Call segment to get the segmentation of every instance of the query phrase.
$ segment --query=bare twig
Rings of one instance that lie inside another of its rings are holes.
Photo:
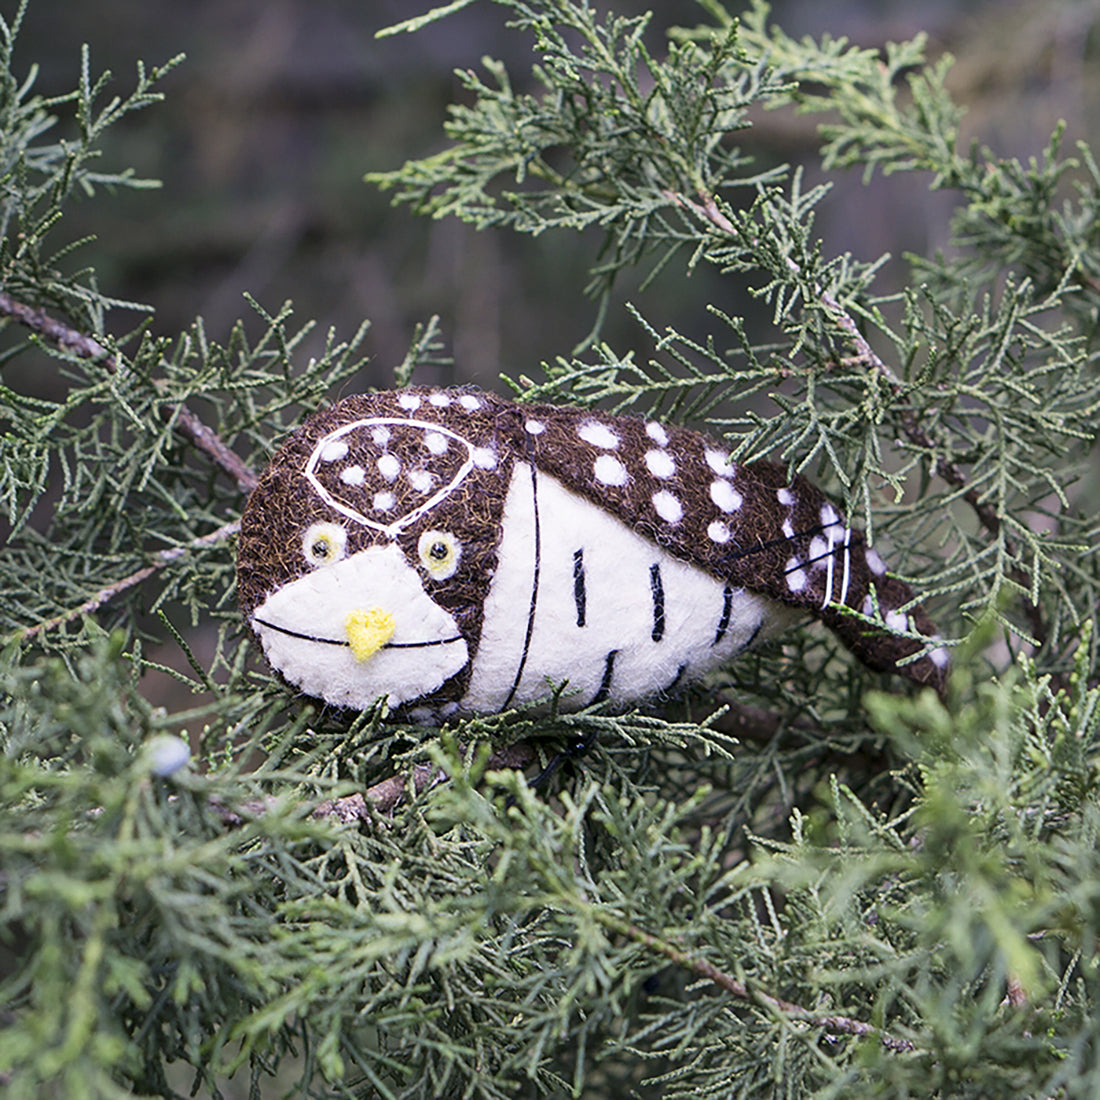
[[[750,989],[746,984],[723,971],[704,958],[692,956],[669,942],[615,916],[604,908],[595,908],[592,915],[605,926],[664,956],[674,963],[708,980],[740,1000],[753,1002],[788,1019],[800,1021],[831,1034],[843,1034],[876,1038],[888,1049],[895,1052],[910,1052],[916,1049],[912,1041],[894,1036],[873,1025],[840,1014],[819,1014],[757,989]]]
[[[358,793],[339,799],[320,803],[313,811],[314,817],[333,817],[344,822],[368,820],[372,813],[387,813],[392,811],[411,789],[414,796],[447,779],[447,773],[433,765],[417,765],[409,776],[395,775],[376,783],[363,794]],[[493,754],[487,764],[487,770],[522,769],[536,758],[536,750],[530,742],[520,741]]]
[[[78,357],[101,363],[113,372],[118,370],[118,359],[97,340],[49,316],[43,309],[29,306],[14,299],[5,292],[0,292],[0,315],[9,316],[57,347]],[[241,491],[250,492],[258,482],[257,474],[192,412],[181,404],[172,408],[169,421],[177,432],[210,457],[218,467],[235,480]]]
[[[28,640],[41,633],[65,624],[85,614],[90,614],[121,593],[139,584],[165,566],[196,550],[204,549],[224,541],[237,533],[240,525],[237,519],[184,545],[168,548],[155,554],[151,563],[100,589],[80,605],[52,618],[33,625],[9,636],[9,640],[15,639]]]
[[[929,454],[933,471],[954,488],[963,490],[961,496],[972,508],[980,524],[990,535],[1002,537],[1007,554],[1014,559],[1017,551],[1014,541],[1001,533],[1002,523],[994,507],[982,500],[963,472],[954,462],[937,456],[936,445],[908,405],[901,405],[899,411],[902,429],[911,442]],[[879,373],[899,398],[904,394],[904,383],[873,349],[862,334],[852,316],[831,293],[819,286],[814,286],[818,299],[845,333],[855,352],[857,360]],[[700,194],[700,202],[695,202],[674,191],[665,190],[665,196],[678,205],[690,210],[726,235],[738,236],[736,227],[722,211],[711,194]],[[1039,608],[1028,599],[1026,605],[1032,636],[1041,645],[1046,638],[1046,626]],[[1025,572],[1018,566],[1010,569],[1009,575],[1026,593],[1030,586]],[[801,274],[801,266],[787,256],[786,263],[792,274]]]
[[[233,521],[183,546],[172,547],[156,553],[149,564],[100,589],[79,606],[12,635],[25,640],[96,610],[119,594],[141,583],[160,569],[191,552],[209,547],[232,537],[239,529],[239,521]],[[5,292],[0,292],[0,314],[12,318],[55,346],[78,357],[101,363],[112,372],[118,372],[119,360],[93,337],[79,332],[49,315],[43,310],[18,301]],[[249,492],[259,483],[257,475],[218,435],[181,403],[170,409],[169,422],[178,433],[211,458],[220,469],[231,477],[242,491]]]

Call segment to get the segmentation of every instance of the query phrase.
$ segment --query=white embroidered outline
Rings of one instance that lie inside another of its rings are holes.
[[[320,439],[311,453],[303,472],[319,496],[334,509],[356,522],[395,538],[399,531],[412,523],[448,496],[464,479],[474,466],[474,446],[469,441],[439,423],[408,418],[390,417],[376,417],[357,420],[344,425]],[[345,435],[360,428],[378,425],[393,425],[408,426],[438,433],[452,439],[466,449],[466,459],[452,479],[424,502],[392,523],[382,524],[368,518],[354,508],[337,500],[321,483],[315,472],[319,464],[323,463],[322,453],[325,447],[339,440]]]

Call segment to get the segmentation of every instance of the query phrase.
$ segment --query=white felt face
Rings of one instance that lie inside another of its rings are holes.
[[[287,680],[309,694],[343,707],[366,708],[383,695],[394,705],[430,694],[466,665],[469,651],[453,617],[427,595],[418,575],[395,544],[374,547],[341,559],[339,525],[323,524],[305,542],[304,551],[320,562],[314,570],[277,590],[256,608],[251,618],[269,661]],[[385,617],[392,632],[380,634],[376,650],[366,657],[357,657],[352,645],[355,619],[367,613]]]
[[[522,462],[515,467],[505,507],[499,565],[486,601],[482,635],[463,708],[491,711],[545,697],[551,685],[568,679],[571,694],[564,705],[578,707],[606,699],[616,705],[668,689],[728,660],[758,638],[782,630],[800,615],[764,597],[725,585],[640,537],[618,519],[567,490],[560,482]]]

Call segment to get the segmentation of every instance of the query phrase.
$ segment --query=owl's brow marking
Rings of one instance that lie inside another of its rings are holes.
[[[262,619],[257,616],[253,616],[253,621],[259,625],[288,636],[322,644],[350,647],[349,641],[318,636],[296,631]],[[463,640],[461,635],[453,637],[413,642],[387,642],[381,648],[385,649],[404,648],[422,648],[448,644]]]

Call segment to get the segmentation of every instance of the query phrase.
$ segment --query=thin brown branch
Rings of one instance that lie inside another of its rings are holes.
[[[417,765],[409,775],[395,775],[376,783],[364,793],[358,793],[339,799],[320,803],[313,811],[314,817],[332,817],[344,822],[368,820],[373,813],[389,813],[411,792],[414,796],[448,778],[446,772],[434,765]],[[529,742],[520,741],[493,754],[487,762],[487,770],[523,769],[536,758],[536,750]]]
[[[5,292],[0,292],[0,314],[12,318],[55,346],[77,357],[100,363],[113,372],[118,370],[118,359],[93,337],[79,332],[50,316],[43,309],[29,306],[14,299]],[[189,409],[180,403],[172,408],[169,417],[172,427],[183,437],[210,457],[221,470],[233,478],[242,491],[249,492],[259,483],[256,473]]]
[[[961,495],[973,510],[980,524],[991,536],[1002,537],[1006,553],[1015,559],[1017,551],[1014,541],[1002,533],[1002,523],[994,507],[982,499],[963,472],[954,462],[937,456],[935,443],[921,424],[912,408],[900,406],[901,427],[910,441],[930,455],[933,473],[937,473],[950,485],[963,491]],[[887,382],[895,396],[903,397],[905,388],[904,383],[873,349],[862,334],[852,316],[830,292],[818,286],[815,290],[819,300],[843,331],[856,353],[856,358],[879,373]],[[711,194],[700,194],[700,202],[695,202],[674,191],[667,190],[663,193],[671,201],[691,211],[726,235],[738,236],[736,227],[722,211]],[[1034,640],[1042,644],[1047,634],[1040,608],[1028,599],[1025,605]],[[1030,586],[1024,570],[1017,566],[1009,570],[1010,578],[1026,592]],[[792,274],[801,274],[801,267],[789,257],[785,261]]]
[[[160,569],[192,552],[210,547],[230,538],[239,531],[239,519],[226,524],[219,528],[184,545],[168,548],[155,554],[151,563],[100,589],[79,605],[60,614],[9,635],[5,641],[17,639],[26,641],[39,634],[70,622],[83,615],[90,614],[123,592],[141,583]]]
[[[840,1034],[876,1038],[888,1049],[895,1052],[910,1052],[916,1049],[912,1041],[894,1036],[875,1026],[840,1014],[819,1014],[757,989],[751,989],[744,983],[703,958],[691,955],[665,940],[615,916],[604,909],[593,909],[594,916],[607,927],[664,956],[674,963],[710,981],[721,989],[740,1000],[753,1002],[785,1018],[802,1022],[833,1035]]]

